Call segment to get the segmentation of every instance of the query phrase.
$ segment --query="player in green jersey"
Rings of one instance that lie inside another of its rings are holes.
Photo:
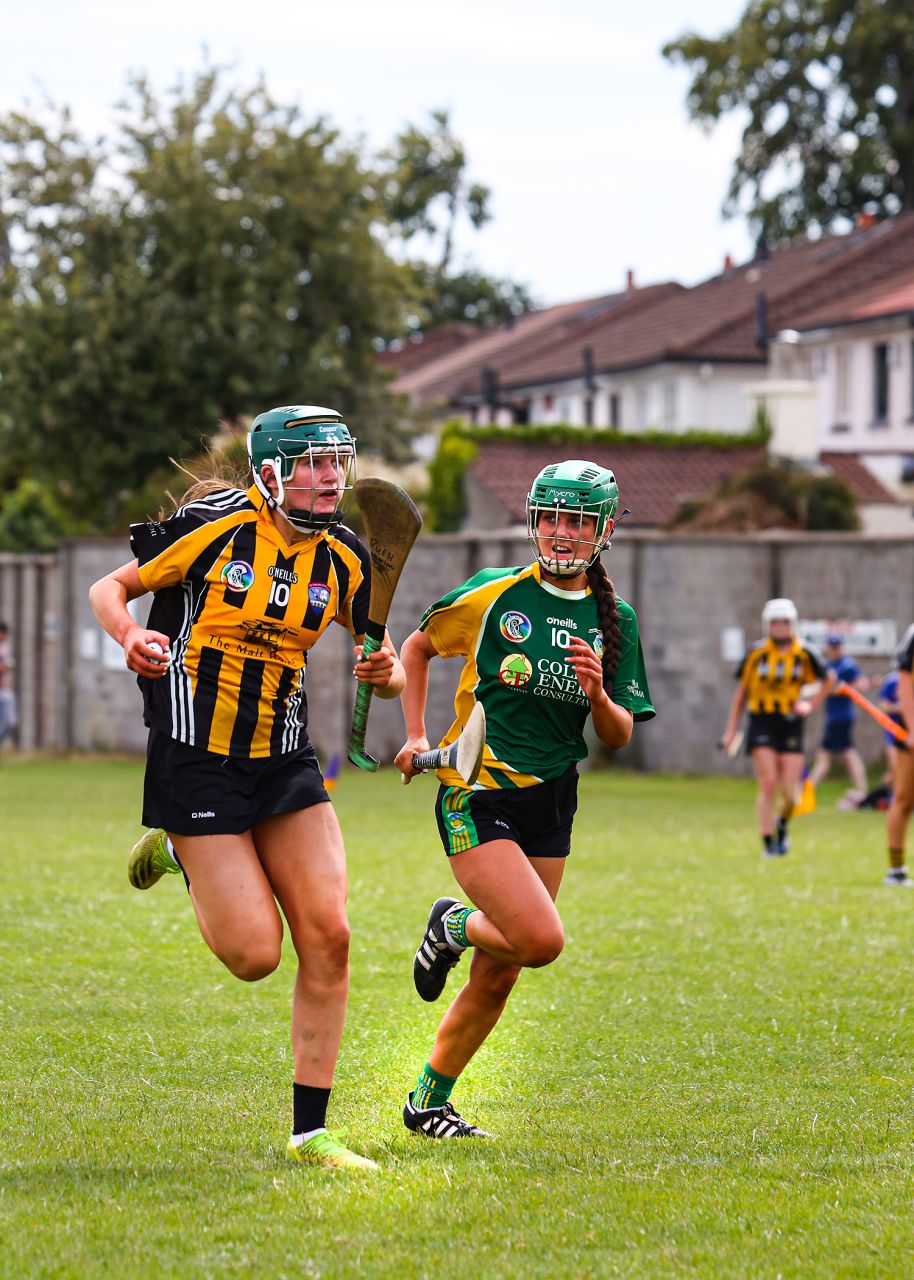
[[[410,1130],[432,1138],[490,1136],[455,1112],[449,1098],[457,1078],[495,1026],[522,968],[549,965],[562,950],[565,935],[555,903],[568,853],[577,798],[577,764],[588,752],[582,733],[589,715],[601,740],[614,749],[629,743],[634,721],[653,718],[635,612],[616,593],[598,557],[609,544],[619,499],[614,473],[587,461],[573,460],[546,467],[536,478],[527,499],[528,535],[537,559],[522,568],[485,569],[431,606],[400,652],[408,683],[402,697],[408,739],[395,760],[407,780],[414,775],[412,756],[429,748],[424,721],[430,659],[460,657],[464,663],[455,700],[456,719],[441,745],[455,741],[477,701],[486,709],[487,741],[478,781],[469,789],[452,769],[441,769],[436,812],[442,843],[461,890],[474,907],[447,896],[434,903],[414,963],[414,982],[421,997],[430,1002],[441,996],[448,973],[468,948],[474,948],[468,980],[440,1022],[433,1050],[404,1106],[404,1122]]]

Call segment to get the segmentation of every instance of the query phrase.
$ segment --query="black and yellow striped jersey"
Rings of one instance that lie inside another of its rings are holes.
[[[748,710],[751,714],[768,713],[790,714],[804,685],[824,679],[827,673],[825,663],[818,651],[794,637],[789,647],[779,647],[769,638],[760,640],[750,647],[736,672],[736,678],[745,685]]]
[[[304,679],[308,651],[333,620],[356,636],[364,633],[368,618],[371,558],[353,531],[342,525],[289,545],[272,521],[264,497],[253,487],[246,492],[227,488],[186,504],[167,520],[131,526],[131,544],[142,584],[155,594],[147,625],[171,637],[171,662],[167,675],[157,680],[137,679],[144,697],[146,723],[178,740],[221,755],[250,758],[272,756],[295,750],[306,741],[307,714]]]

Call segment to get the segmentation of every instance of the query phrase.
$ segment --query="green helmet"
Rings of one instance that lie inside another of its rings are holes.
[[[339,491],[341,497],[350,492],[355,476],[355,442],[340,414],[333,410],[318,406],[295,405],[275,408],[258,415],[254,420],[248,439],[248,452],[255,485],[273,507],[281,506],[289,488],[291,502],[282,510],[296,528],[303,531],[319,530],[339,522],[343,510],[339,503],[332,513],[313,513],[313,490],[289,486],[298,459],[306,455],[312,459],[330,455],[334,457],[340,478]],[[278,492],[274,499],[260,472],[264,463],[271,465],[278,487]],[[292,506],[291,493],[308,493],[312,495],[312,506]]]
[[[613,471],[586,460],[570,460],[547,466],[536,476],[526,501],[528,536],[541,566],[549,574],[560,577],[577,575],[594,563],[609,542],[619,499],[618,487]],[[583,520],[583,516],[592,516],[596,523],[592,534],[574,539],[576,545],[567,549],[571,556],[559,557],[559,543],[552,544],[553,556],[543,555],[539,545],[538,524],[543,513],[550,513],[557,523],[560,513],[573,513]]]

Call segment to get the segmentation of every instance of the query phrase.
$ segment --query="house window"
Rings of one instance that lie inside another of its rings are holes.
[[[873,370],[873,426],[883,425],[887,423],[889,409],[889,344],[884,342],[875,344],[873,350],[874,365]]]
[[[611,427],[618,428],[620,424],[620,396],[616,391],[609,394],[609,424]]]

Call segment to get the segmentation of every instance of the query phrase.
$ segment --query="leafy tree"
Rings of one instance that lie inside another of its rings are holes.
[[[691,117],[710,126],[734,110],[748,116],[724,207],[727,215],[746,210],[753,224],[775,242],[812,229],[841,229],[860,211],[889,216],[914,207],[914,11],[909,0],[751,0],[738,24],[715,40],[690,32],[663,46],[665,57],[688,67],[692,75],[686,102]]]
[[[359,441],[391,453],[398,449],[397,413],[374,353],[378,333],[402,330],[418,294],[412,271],[393,259],[379,232],[386,216],[369,165],[322,120],[306,124],[297,109],[278,106],[261,85],[246,93],[224,88],[220,71],[210,69],[177,87],[163,106],[141,78],[131,82],[116,139],[89,143],[77,133],[65,109],[48,120],[16,111],[0,121],[0,216],[4,217],[14,253],[0,264],[0,370],[3,396],[0,446],[5,468],[49,477],[73,510],[90,509],[104,528],[110,525],[133,490],[171,455],[194,453],[219,424],[280,402],[329,403],[353,416]]]
[[[15,489],[7,493],[0,504],[0,551],[19,553],[41,553],[55,550],[62,538],[77,531],[77,526],[70,521],[50,494],[36,479],[24,478]]]
[[[515,317],[534,305],[526,287],[508,280],[488,276],[470,266],[453,266],[454,238],[461,217],[478,230],[491,220],[489,188],[468,178],[465,149],[452,132],[448,111],[431,111],[429,128],[408,125],[381,155],[378,180],[392,235],[410,247],[418,240],[429,248],[430,259],[411,259],[411,270],[423,306],[410,325],[415,330],[427,329],[449,321],[462,321],[483,327]]]

